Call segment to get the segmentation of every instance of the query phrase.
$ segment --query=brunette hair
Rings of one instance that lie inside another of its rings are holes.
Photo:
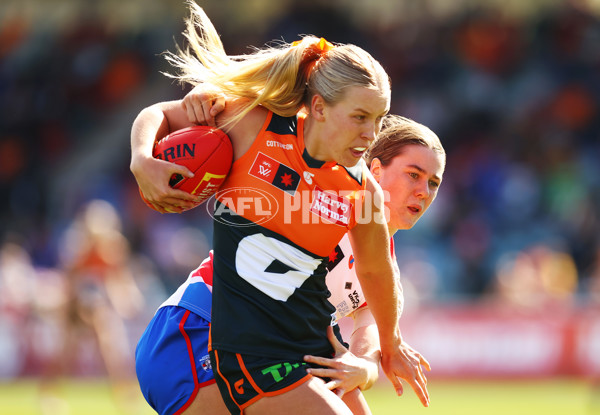
[[[441,154],[443,158],[443,166],[446,162],[446,153],[437,135],[429,128],[411,119],[396,115],[388,115],[383,119],[382,129],[363,157],[369,166],[374,158],[378,158],[383,166],[389,165],[396,156],[402,153],[404,148],[409,145],[419,145],[430,148],[435,152]]]

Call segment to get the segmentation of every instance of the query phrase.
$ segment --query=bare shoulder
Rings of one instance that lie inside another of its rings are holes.
[[[263,126],[268,114],[268,110],[263,107],[259,106],[249,111],[246,115],[233,125],[226,128],[227,134],[230,138],[232,142],[234,150],[234,159],[240,158],[250,147]],[[225,110],[218,116],[217,121],[218,125],[238,113],[245,102],[239,99],[235,100],[231,99],[226,102]]]

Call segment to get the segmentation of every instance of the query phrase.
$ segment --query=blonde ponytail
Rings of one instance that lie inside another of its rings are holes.
[[[226,125],[234,124],[256,106],[261,105],[281,116],[293,116],[316,94],[322,95],[327,102],[332,103],[338,100],[346,87],[356,85],[378,88],[389,93],[389,78],[379,63],[363,50],[353,45],[334,46],[320,37],[306,36],[293,44],[282,43],[255,50],[252,54],[232,56],[226,54],[217,31],[201,7],[189,0],[190,16],[186,21],[185,37],[188,45],[185,49],[177,48],[177,54],[167,53],[167,59],[179,72],[174,76],[179,82],[194,85],[207,82],[222,90],[225,95],[247,99],[247,104],[243,105],[240,111],[227,121]]]

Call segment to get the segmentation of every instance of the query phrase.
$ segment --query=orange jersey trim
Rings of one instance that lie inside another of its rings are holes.
[[[219,362],[219,358],[217,350],[214,350],[214,354],[216,359],[216,369],[218,372],[221,378],[226,384],[231,400],[240,408],[240,412],[243,413],[243,409],[237,402],[234,398],[232,392],[231,386],[226,377],[223,376],[220,370]]]

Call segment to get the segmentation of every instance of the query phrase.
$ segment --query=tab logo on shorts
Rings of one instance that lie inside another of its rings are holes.
[[[294,196],[300,182],[301,176],[296,171],[259,151],[250,169],[249,174],[266,182],[286,192],[292,196]]]
[[[331,222],[337,225],[349,226],[352,208],[350,201],[342,197],[332,193],[326,192],[316,186],[314,192],[314,197],[311,206],[310,211]]]
[[[307,364],[303,362],[301,363],[295,363],[283,362],[266,368],[261,371],[263,375],[268,376],[268,375],[272,376],[275,382],[279,382],[281,381],[292,372],[292,370],[296,369]]]

